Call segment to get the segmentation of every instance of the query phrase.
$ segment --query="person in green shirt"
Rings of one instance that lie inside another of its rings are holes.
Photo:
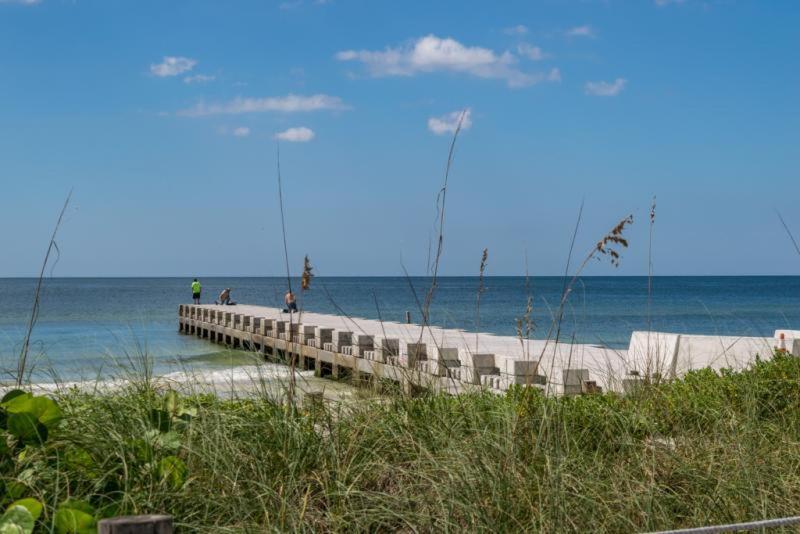
[[[198,305],[200,304],[201,290],[201,285],[197,278],[195,278],[191,285],[191,287],[193,298],[193,303]]]

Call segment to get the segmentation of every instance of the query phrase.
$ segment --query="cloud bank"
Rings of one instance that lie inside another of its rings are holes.
[[[324,110],[342,110],[347,109],[341,98],[322,94],[306,96],[291,94],[281,97],[247,98],[238,97],[226,103],[209,104],[201,103],[190,109],[179,111],[179,115],[194,117],[224,114],[237,114],[271,112],[282,112],[286,113],[301,112],[308,112]]]
[[[527,73],[516,68],[517,56],[507,51],[500,53],[479,46],[466,46],[451,38],[440,38],[434,35],[428,35],[403,46],[374,51],[366,50],[347,50],[338,52],[335,57],[341,61],[353,61],[362,63],[372,77],[412,76],[422,73],[446,72],[467,74],[479,78],[505,80],[508,86],[514,88],[530,86],[545,81],[557,81],[550,73]]]

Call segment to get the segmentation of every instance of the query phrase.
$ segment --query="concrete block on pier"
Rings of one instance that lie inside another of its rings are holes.
[[[448,376],[448,369],[455,368],[462,366],[458,354],[458,348],[444,347],[435,347],[430,355],[427,368],[429,373],[439,376]]]
[[[374,341],[374,360],[380,362],[387,363],[391,357],[398,357],[400,354],[400,341],[396,338],[376,337]]]
[[[352,337],[352,354],[356,356],[363,357],[364,351],[374,351],[374,336],[361,333],[355,333]]]
[[[482,353],[462,353],[462,360],[461,381],[469,384],[478,385],[482,385],[481,377],[485,375],[500,375],[502,370],[494,364],[496,359],[494,354]]]
[[[272,337],[276,338],[283,339],[282,335],[285,336],[287,328],[289,322],[285,320],[275,319],[270,320],[272,333]]]
[[[627,394],[629,393],[633,393],[639,390],[643,387],[644,383],[644,378],[636,371],[631,371],[623,378],[622,383],[623,392]]]
[[[602,393],[602,387],[599,386],[596,381],[588,380],[582,383],[582,394],[589,394]]]
[[[683,336],[676,334],[658,332],[634,331],[631,336],[627,356],[627,365],[633,368],[655,370],[673,378],[679,370],[685,371],[685,369],[679,369],[679,356],[682,344],[691,354],[693,342],[688,335],[684,341]],[[711,336],[698,337],[701,343],[710,341],[712,349],[716,349],[722,345]]]
[[[265,335],[269,337],[273,337],[273,338],[277,337],[276,328],[277,328],[275,319],[266,318],[262,318],[262,329]]]
[[[532,376],[537,374],[538,370],[538,360],[525,360],[510,358],[506,358],[503,360],[503,364],[501,371],[505,374],[516,376]]]
[[[334,349],[334,352],[342,352],[342,348],[346,346],[352,345],[352,332],[348,331],[338,330],[333,330],[331,338],[331,343]]]
[[[332,343],[332,334],[334,330],[333,328],[327,328],[317,326],[319,327],[315,327],[314,338],[313,345],[319,348],[324,348],[326,344]]]
[[[479,372],[475,369],[470,367],[461,367],[458,371],[459,380],[464,383],[468,384],[481,385],[481,376]]]
[[[547,384],[546,376],[538,374],[530,375],[516,375],[504,374],[502,376],[506,385],[506,390],[509,385],[532,386],[543,386]]]
[[[485,387],[493,388],[495,389],[499,389],[500,382],[501,378],[499,375],[481,375],[481,384]]]
[[[466,367],[479,368],[491,368],[496,367],[495,355],[491,353],[482,353],[462,352],[461,359]]]
[[[310,341],[315,338],[317,326],[304,323],[299,326],[299,341],[300,343],[308,345]]]
[[[254,317],[253,321],[253,331],[261,336],[265,336],[267,332],[267,324],[265,319],[258,317]]]
[[[568,395],[578,395],[583,393],[585,382],[589,381],[590,375],[588,369],[563,369],[562,372],[563,394]]]
[[[424,343],[405,343],[403,349],[404,349],[400,359],[401,366],[402,365],[412,369],[417,367],[417,362],[427,360],[427,345]]]

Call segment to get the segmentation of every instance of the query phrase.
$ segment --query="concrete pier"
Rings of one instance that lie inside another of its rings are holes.
[[[307,312],[288,314],[277,308],[254,306],[180,305],[179,310],[179,331],[231,347],[259,352],[280,361],[294,360],[300,370],[314,370],[318,376],[348,376],[397,382],[406,390],[424,388],[456,394],[469,389],[484,388],[500,393],[515,385],[538,388],[549,394],[585,394],[611,390],[623,393],[634,390],[643,380],[677,377],[689,370],[703,367],[740,369],[747,366],[758,354],[764,359],[769,358],[775,348],[782,348],[791,354],[800,355],[800,331],[778,330],[773,338],[682,335],[653,332],[634,332],[628,350],[616,350],[594,344],[573,344],[470,332],[459,330]]]

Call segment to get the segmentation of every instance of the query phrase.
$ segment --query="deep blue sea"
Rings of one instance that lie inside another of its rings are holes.
[[[184,364],[219,365],[212,354],[220,348],[177,332],[177,308],[180,303],[191,302],[189,278],[53,278],[44,280],[40,311],[32,338],[31,356],[37,378],[45,381],[53,370],[63,379],[110,375],[115,362],[127,354],[148,353],[156,362],[156,372],[166,372]],[[589,277],[581,279],[572,290],[560,338],[627,348],[631,331],[647,329],[685,333],[746,335],[771,335],[776,328],[800,328],[800,277],[655,277],[651,302],[648,306],[647,277]],[[420,320],[420,304],[431,285],[428,278],[376,277],[314,278],[311,289],[299,297],[307,310],[403,322],[407,309],[415,322]],[[559,277],[519,277],[487,277],[480,304],[480,330],[514,336],[517,318],[524,315],[528,293],[533,296],[534,337],[545,337],[565,282]],[[16,362],[30,312],[36,283],[35,279],[0,279],[0,382],[7,379]],[[478,277],[440,277],[431,309],[432,321],[442,326],[475,329]],[[203,282],[203,303],[213,302],[222,288],[231,286],[233,299],[242,303],[281,306],[286,278],[205,278]]]

